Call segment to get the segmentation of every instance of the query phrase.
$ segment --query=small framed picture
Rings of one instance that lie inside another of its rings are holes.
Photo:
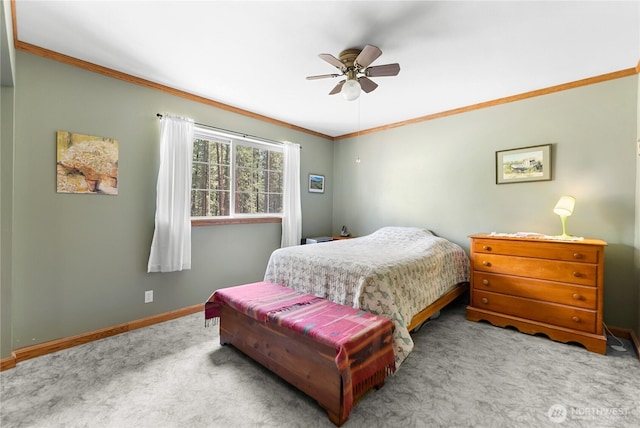
[[[551,144],[544,145],[505,150],[496,152],[496,184],[551,180]]]
[[[325,185],[325,177],[322,175],[313,174],[309,174],[309,180],[308,191],[312,193],[324,193]]]

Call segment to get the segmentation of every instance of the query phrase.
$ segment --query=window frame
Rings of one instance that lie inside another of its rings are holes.
[[[236,149],[238,145],[262,150],[266,150],[283,153],[284,150],[282,144],[266,141],[261,141],[254,137],[249,137],[242,135],[235,135],[231,133],[223,132],[204,126],[196,124],[194,128],[194,139],[200,139],[213,140],[222,143],[230,144],[231,155],[230,164],[230,171],[231,175],[229,193],[230,193],[229,208],[231,214],[228,216],[190,216],[192,226],[203,226],[237,224],[274,223],[282,223],[283,213],[253,213],[249,214],[239,213],[235,213],[236,173],[237,168],[236,161]],[[191,161],[193,166],[193,158]],[[284,170],[282,174],[284,177]],[[189,190],[192,192],[193,188]]]

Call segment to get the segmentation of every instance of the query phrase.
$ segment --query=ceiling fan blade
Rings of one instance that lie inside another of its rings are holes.
[[[370,67],[365,70],[365,75],[370,77],[391,76],[395,76],[400,72],[400,67],[398,63],[393,63],[395,64],[390,64],[375,66]]]
[[[376,83],[366,77],[359,77],[358,80],[360,84],[362,90],[366,93],[368,93],[376,89],[378,86]]]
[[[306,79],[309,80],[313,80],[327,78],[334,78],[340,76],[340,74],[323,74],[325,75],[321,75],[307,76]]]
[[[323,53],[318,55],[320,58],[324,60],[330,64],[343,71],[346,69],[345,65],[338,59],[332,55],[327,53]]]
[[[329,94],[329,95],[333,95],[341,92],[342,87],[346,81],[347,80],[343,80],[336,85]]]
[[[362,68],[366,68],[376,59],[383,53],[378,47],[370,45],[366,45],[357,57],[356,56],[355,62]]]

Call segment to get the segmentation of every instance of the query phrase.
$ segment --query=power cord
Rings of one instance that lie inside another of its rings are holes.
[[[619,345],[608,345],[612,348],[617,351],[621,352],[625,352],[627,351],[625,347],[623,342],[612,333],[604,322],[603,321],[603,325],[605,329],[611,337],[618,341]]]
[[[439,318],[441,314],[441,311],[438,311],[435,313],[430,317],[422,323],[417,326],[412,330],[411,329],[411,333],[416,333],[424,326],[430,323],[430,322]]]

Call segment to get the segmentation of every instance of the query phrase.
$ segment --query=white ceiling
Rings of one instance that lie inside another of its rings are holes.
[[[338,136],[616,71],[636,67],[640,58],[640,1],[580,1],[497,1],[172,1],[100,1],[16,0],[18,40],[330,136]],[[399,76],[372,78],[380,87],[350,103],[338,95],[327,95],[341,78],[306,81],[305,76],[332,73],[338,70],[319,58],[318,53],[329,53],[337,57],[346,48],[361,48],[366,44],[376,45],[384,52],[372,65],[400,63]]]

